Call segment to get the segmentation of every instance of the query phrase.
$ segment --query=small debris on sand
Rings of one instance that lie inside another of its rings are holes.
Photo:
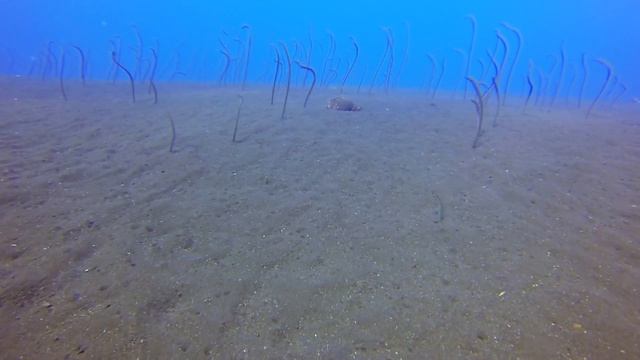
[[[355,105],[352,101],[345,99],[341,97],[337,97],[329,100],[329,102],[327,106],[328,109],[331,109],[339,111],[359,111],[363,109],[359,106]]]

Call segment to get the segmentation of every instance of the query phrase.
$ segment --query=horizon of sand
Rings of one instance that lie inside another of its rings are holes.
[[[640,358],[640,237],[640,107],[632,102],[584,119],[584,109],[532,107],[523,115],[521,99],[511,98],[494,128],[488,119],[478,149],[470,148],[477,127],[473,105],[460,95],[442,94],[432,103],[419,91],[345,95],[364,108],[357,113],[326,110],[327,100],[340,94],[336,89],[319,89],[304,109],[304,89],[293,89],[285,118],[281,121],[282,92],[278,93],[276,106],[269,105],[270,88],[244,90],[193,85],[159,85],[160,103],[154,106],[148,95],[132,105],[125,84],[68,84],[69,102],[62,102],[55,83],[3,78],[0,90],[0,254],[0,347],[3,358],[237,359],[564,358]],[[236,143],[230,142],[241,93],[243,98]],[[175,153],[170,153],[170,113],[176,128]]]

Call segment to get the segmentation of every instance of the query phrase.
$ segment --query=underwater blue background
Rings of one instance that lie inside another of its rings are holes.
[[[486,52],[495,48],[495,29],[499,29],[509,39],[513,54],[516,42],[512,34],[500,25],[503,21],[520,29],[525,39],[521,57],[515,69],[512,90],[521,93],[525,90],[525,75],[529,59],[548,72],[564,43],[570,64],[578,70],[583,51],[589,57],[590,77],[588,92],[595,93],[607,72],[592,59],[604,58],[614,65],[617,77],[629,88],[624,99],[638,96],[640,37],[637,24],[640,5],[638,0],[528,1],[336,1],[203,1],[62,1],[22,0],[18,1],[0,1],[0,71],[6,74],[26,74],[51,40],[57,47],[75,45],[84,49],[89,59],[88,78],[106,79],[111,65],[109,40],[120,37],[122,44],[122,61],[126,66],[134,67],[137,39],[132,24],[138,27],[146,49],[159,44],[158,80],[168,80],[178,52],[183,80],[215,81],[222,70],[223,58],[218,40],[224,30],[229,33],[228,42],[235,37],[245,39],[245,32],[240,28],[244,23],[252,26],[253,42],[248,81],[267,83],[273,71],[273,52],[270,45],[284,40],[292,50],[294,41],[307,42],[310,33],[314,41],[313,66],[321,68],[329,42],[328,31],[335,34],[337,45],[336,56],[345,59],[338,71],[344,75],[347,60],[353,58],[353,48],[349,36],[356,38],[360,47],[360,57],[349,82],[353,86],[364,76],[367,84],[385,48],[384,25],[391,28],[395,37],[396,87],[422,87],[431,70],[425,54],[431,53],[439,60],[447,58],[447,67],[441,88],[452,90],[459,89],[463,81],[464,57],[453,49],[468,50],[472,27],[465,15],[474,14],[478,23],[478,37],[473,56],[488,63]],[[68,55],[66,77],[77,77],[77,57]],[[471,74],[480,75],[480,65],[473,60]],[[401,67],[408,43],[408,59]],[[568,66],[565,82],[571,76]]]

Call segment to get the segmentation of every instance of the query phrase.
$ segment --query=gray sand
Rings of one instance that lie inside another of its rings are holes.
[[[282,92],[273,107],[269,105],[270,88],[245,91],[236,144],[231,141],[240,90],[161,84],[159,106],[140,90],[138,104],[131,104],[126,84],[68,85],[69,102],[63,103],[55,84],[4,78],[0,92],[0,357],[8,359],[489,359],[639,359],[640,350],[640,104],[624,104],[609,112],[597,111],[588,121],[576,108],[533,109],[523,116],[519,99],[512,98],[495,128],[489,123],[477,149],[471,148],[476,126],[473,104],[445,94],[432,105],[420,93],[346,94],[364,109],[358,113],[326,110],[326,101],[339,93],[333,89],[312,95],[307,109],[302,108],[305,90],[292,90],[287,119],[280,120]],[[170,131],[168,111],[176,123],[175,153],[169,153]]]

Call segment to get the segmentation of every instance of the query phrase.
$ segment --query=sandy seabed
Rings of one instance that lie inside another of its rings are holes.
[[[325,103],[339,92],[328,88],[312,95],[308,108],[303,109],[304,89],[292,90],[286,119],[280,120],[282,91],[270,106],[270,88],[224,89],[201,85],[159,85],[160,103],[156,106],[142,88],[136,104],[132,104],[126,84],[67,84],[68,102],[62,101],[55,83],[3,78],[0,97],[0,359],[639,359],[640,351],[640,104],[622,104],[611,110],[598,108],[588,120],[575,106],[537,107],[522,114],[522,99],[511,98],[494,128],[489,117],[478,149],[470,148],[477,127],[472,103],[445,93],[432,103],[419,91],[346,95],[364,108],[359,113],[326,110]],[[231,141],[240,92],[244,95],[236,144]],[[171,137],[169,112],[177,128],[174,152],[169,152]]]

